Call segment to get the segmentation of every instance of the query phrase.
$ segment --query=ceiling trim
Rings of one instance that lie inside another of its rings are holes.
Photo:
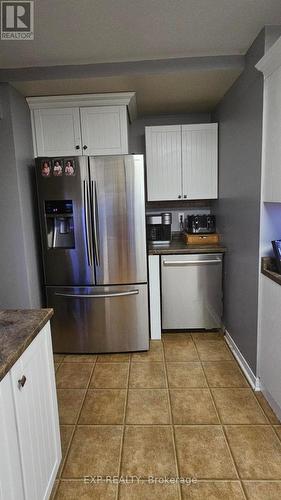
[[[46,108],[56,108],[60,105],[65,108],[74,106],[78,107],[89,106],[106,106],[110,105],[123,106],[127,106],[129,116],[131,123],[137,116],[136,96],[135,92],[119,92],[117,93],[102,93],[96,94],[62,95],[35,97],[27,97],[26,100],[30,109],[32,110]]]
[[[131,62],[107,63],[103,63],[83,65],[66,65],[58,66],[0,69],[0,82],[32,81],[39,80],[48,80],[74,78],[85,78],[106,77],[122,75],[153,74],[157,74],[182,71],[196,71],[237,69],[243,71],[245,64],[245,56],[241,55],[229,55],[225,56],[186,57],[182,58],[137,61]]]

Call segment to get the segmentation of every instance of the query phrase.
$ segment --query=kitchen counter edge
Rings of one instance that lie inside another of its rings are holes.
[[[197,254],[210,253],[226,253],[226,247],[219,245],[187,245],[183,242],[179,243],[180,242],[174,243],[173,242],[168,246],[158,246],[156,247],[148,246],[147,253],[148,251],[148,255],[154,255],[177,254],[194,254],[199,253]]]
[[[278,273],[276,268],[275,259],[271,257],[262,257],[261,260],[261,273],[266,276],[273,281],[278,284],[281,285],[281,274]]]
[[[0,310],[0,382],[5,376],[49,320],[53,315],[53,309],[49,309],[16,310]]]

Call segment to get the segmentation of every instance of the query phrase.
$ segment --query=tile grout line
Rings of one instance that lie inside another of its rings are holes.
[[[281,444],[281,434],[280,436],[275,428],[276,426],[280,426],[281,428],[281,424],[272,424],[272,427],[275,434],[280,442],[280,446]]]
[[[270,419],[267,415],[265,411],[259,401],[256,395],[254,390],[252,389],[251,389],[255,399],[258,404],[258,405],[262,411],[262,413],[263,413],[265,417],[268,422],[267,426],[268,425],[271,425],[272,428],[274,424],[270,421]]]
[[[163,427],[168,427],[172,424],[158,423],[160,424],[142,423],[125,423],[126,427],[133,427],[137,426],[146,427],[158,427],[159,425]],[[113,423],[78,423],[79,427],[99,426],[108,427],[117,426],[121,426],[124,424]],[[181,423],[175,424],[175,426],[193,426],[200,427],[216,425],[218,426],[221,425],[220,423]],[[271,427],[271,424],[251,424],[222,424],[227,426],[252,427]],[[194,388],[170,388],[171,391],[175,391],[182,392],[188,390],[190,390],[194,392],[198,392],[202,390],[208,390],[208,387],[198,387]],[[149,391],[154,390],[159,391],[166,392],[166,388],[156,388],[134,389],[134,388],[130,390],[137,391]],[[73,426],[76,424],[60,424],[63,426]],[[120,389],[104,389],[109,390],[117,391]],[[123,388],[122,390],[127,390]],[[88,389],[91,391],[93,389]]]
[[[175,434],[174,424],[173,417],[172,409],[169,386],[168,376],[167,372],[166,359],[164,344],[162,340],[163,358],[164,372],[165,376],[167,392],[170,419],[172,432],[172,438],[175,457],[176,469],[176,473],[178,477],[180,477],[179,466],[178,454],[176,445]],[[181,486],[179,482],[177,485],[178,495],[180,500],[182,500],[182,495]]]
[[[214,478],[203,477],[197,480],[198,484],[199,483],[207,482],[205,483],[222,482],[236,482],[236,483],[240,482],[240,478],[234,478],[229,479],[223,478]],[[245,479],[241,481],[256,483],[254,482],[270,483],[275,482],[280,484],[280,479]],[[68,481],[77,482],[83,482],[83,477],[70,477],[66,478],[62,478],[59,482],[70,482]],[[150,483],[150,476],[140,476],[138,478],[140,482]],[[108,475],[102,475],[98,477],[100,477],[102,483],[108,483]],[[183,425],[178,427],[195,427],[187,425],[188,426]],[[56,480],[57,484],[59,481],[57,478]],[[216,426],[219,427],[219,425]]]
[[[66,451],[65,456],[63,460],[61,465],[61,469],[59,477],[59,483],[56,491],[56,495],[57,493],[60,482],[62,478],[62,474],[66,463],[73,440],[74,435],[77,428],[77,425],[81,414],[85,399],[86,399],[87,393],[93,374],[96,364],[97,360],[93,362],[93,365],[90,373],[88,382],[85,388],[84,387],[85,392],[84,396],[82,399],[80,409],[77,414],[77,416],[74,424],[72,424],[74,428],[68,445]]]
[[[65,455],[60,465],[60,472],[56,479],[58,479],[58,481],[60,481],[62,472],[64,467],[65,461],[68,454],[68,452],[70,448],[74,434],[76,426],[75,424],[62,424],[63,425],[68,425],[73,427],[72,432],[70,437],[69,442],[66,449]],[[60,429],[61,427],[61,425],[60,424]]]
[[[235,470],[240,483],[243,494],[246,500],[248,498],[246,494],[246,492],[243,485],[242,479],[239,473],[238,467],[237,465],[229,444],[226,434],[217,406],[216,406],[212,391],[205,371],[204,366],[199,354],[196,343],[194,341],[195,345],[195,346],[201,365],[203,371],[206,379],[208,388],[210,392],[211,398],[217,415],[219,422],[219,424],[223,433],[226,444]]]
[[[56,478],[50,495],[50,500],[55,500],[55,499],[58,489],[60,482],[60,480]]]
[[[79,481],[83,478],[70,478],[64,479],[61,477],[72,443],[75,432],[77,428],[78,424],[87,395],[90,389],[90,385],[94,371],[97,365],[97,358],[96,361],[88,364],[93,364],[88,383],[86,387],[84,396],[81,402],[80,410],[74,424],[61,424],[66,425],[73,426],[73,429],[61,468],[60,475],[56,478],[57,484],[54,494],[54,499],[56,497],[60,483],[68,480]],[[216,413],[218,417],[219,423],[225,438],[226,443],[238,477],[237,478],[241,485],[244,496],[248,498],[243,486],[243,482],[241,478],[225,432],[224,424],[222,424],[220,415],[213,396],[212,388],[207,379],[203,363],[200,358],[196,343],[192,336],[190,335],[198,356],[198,360],[202,368]],[[170,394],[170,389],[168,380],[167,363],[165,355],[164,342],[161,340],[162,348],[162,352],[164,371],[164,375],[166,382],[166,387],[158,389],[164,389],[167,394],[170,419],[170,424],[160,426],[170,427],[172,431],[173,446],[176,460],[176,467],[178,471],[178,459],[175,438],[175,425],[173,421],[172,408]],[[128,365],[125,403],[124,405],[122,433],[119,456],[119,476],[121,471],[125,432],[126,426],[131,424],[126,424],[129,391],[130,375],[132,363],[132,355],[130,355]],[[264,426],[271,427],[279,442],[281,438],[275,429],[277,425],[272,423],[259,402],[254,391],[252,391],[258,404],[266,418],[266,423],[262,424],[243,424],[246,426]],[[119,499],[120,491],[119,483],[116,490],[115,500]],[[99,363],[99,365],[110,364],[124,364],[124,362],[114,362],[110,361],[106,363]],[[138,387],[133,390],[139,390],[156,389],[153,387]],[[187,365],[195,361],[173,362],[170,363],[183,363]],[[93,387],[93,390],[99,391],[107,388],[97,388]],[[63,359],[58,365],[57,370],[60,368],[64,361]],[[215,479],[218,481],[230,481],[227,479]],[[178,486],[180,498],[181,498],[181,486]],[[142,361],[135,361],[139,364],[146,364]],[[210,481],[210,478],[201,479],[205,481]],[[107,389],[112,389],[121,390],[118,388],[114,388],[110,387]],[[147,481],[146,476],[141,480]],[[154,364],[158,361],[150,361]],[[92,424],[80,424],[83,426]],[[152,424],[141,424],[144,426]],[[151,425],[158,427],[158,424]],[[111,424],[101,424],[104,425],[113,425]],[[199,425],[208,425],[206,424],[196,424]],[[234,363],[237,365],[235,358]]]
[[[130,353],[129,361],[128,366],[127,380],[126,391],[125,403],[124,407],[122,436],[121,439],[119,456],[118,477],[120,478],[121,474],[121,470],[123,454],[124,443],[125,435],[126,423],[127,409],[129,390],[129,385],[131,368],[132,354]],[[118,500],[120,491],[120,486],[118,481],[115,499]]]
[[[273,424],[263,408],[257,397],[256,392],[249,384],[249,387],[254,397],[266,420],[267,421],[263,424],[245,424],[244,425],[259,426],[263,425],[264,426],[271,426],[272,429],[274,434],[281,440],[278,435],[274,428],[274,424]],[[234,357],[234,360],[236,364],[240,370],[244,377],[245,377],[236,359]],[[231,351],[228,345],[227,346],[231,353]],[[239,425],[243,425],[243,424],[236,424]],[[234,356],[232,352],[233,358]]]

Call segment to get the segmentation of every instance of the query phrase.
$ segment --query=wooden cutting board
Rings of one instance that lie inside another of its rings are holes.
[[[191,234],[185,233],[185,240],[186,244],[190,244],[194,245],[198,244],[199,245],[214,245],[219,244],[220,239],[218,233],[207,234],[200,233],[202,234]]]

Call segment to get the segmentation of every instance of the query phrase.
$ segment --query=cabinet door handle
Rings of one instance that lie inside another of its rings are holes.
[[[25,386],[26,380],[27,380],[25,375],[23,375],[21,379],[18,380],[18,388],[20,389]]]
[[[184,195],[185,200],[187,197],[187,195]]]
[[[80,148],[80,145],[76,145],[75,148],[77,150],[81,149]]]
[[[87,145],[84,145],[83,148],[83,150],[86,150],[88,148]]]
[[[178,199],[181,199],[181,195],[178,195]]]

